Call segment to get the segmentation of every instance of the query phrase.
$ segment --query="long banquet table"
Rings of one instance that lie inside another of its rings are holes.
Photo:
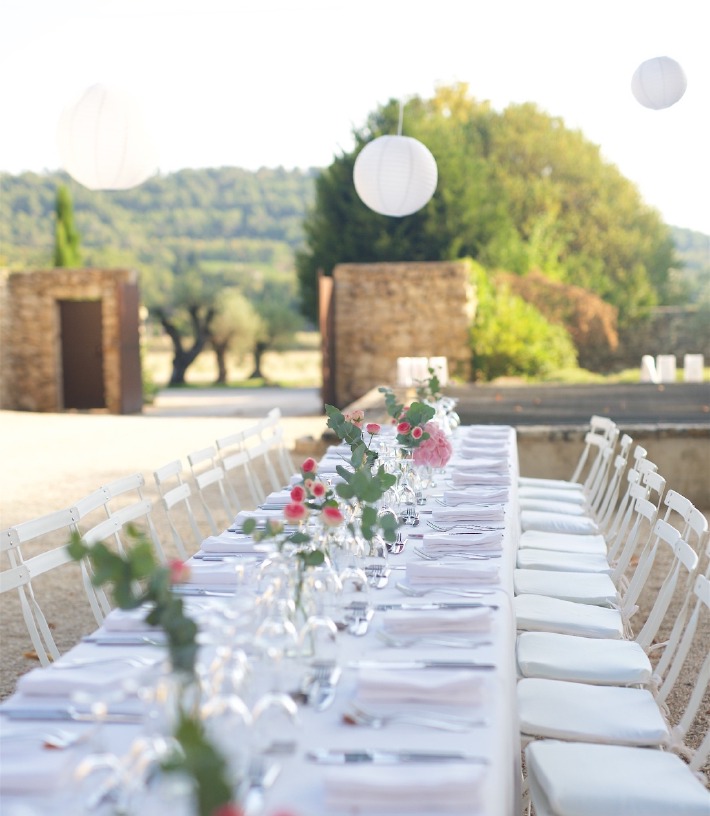
[[[421,599],[406,597],[394,585],[408,574],[406,565],[423,561],[414,549],[440,499],[458,462],[468,474],[485,473],[493,455],[504,456],[508,498],[504,503],[503,545],[499,555],[484,563],[499,565],[496,579],[469,587],[484,590],[479,600],[490,607],[490,628],[472,636],[480,641],[473,647],[455,648],[421,643],[404,648],[389,648],[376,634],[387,612],[377,611],[365,636],[338,635],[343,672],[333,704],[320,713],[305,705],[299,706],[296,750],[290,756],[279,757],[280,773],[265,795],[263,814],[282,812],[315,816],[339,813],[361,813],[367,816],[388,812],[465,813],[471,816],[511,816],[519,811],[520,749],[516,709],[515,620],[512,608],[514,570],[519,528],[516,487],[518,470],[515,434],[512,428],[472,426],[458,428],[454,434],[455,453],[446,473],[427,494],[427,503],[420,508],[421,524],[408,528],[409,540],[401,554],[389,556],[390,579],[386,587],[370,592],[374,605],[457,601],[455,597],[434,590]],[[358,689],[359,671],[353,664],[360,660],[376,665],[383,661],[422,660],[470,661],[494,667],[474,670],[478,698],[460,713],[480,721],[475,727],[456,733],[400,723],[375,728],[345,724],[342,718]],[[47,710],[67,703],[67,696],[53,696],[51,683],[42,695],[30,686],[23,691],[21,682],[16,693],[0,706],[0,809],[5,816],[46,812],[48,804],[52,813],[81,813],[72,772],[89,749],[86,740],[62,751],[43,748],[43,736],[55,729],[82,734],[93,726],[80,722],[37,721],[11,715],[20,709]],[[357,762],[345,766],[313,764],[307,754],[325,750],[463,752],[468,758],[464,764],[396,762],[381,768]],[[130,656],[159,661],[164,651],[159,645],[104,645],[85,639],[62,657],[60,663],[87,661],[86,672],[95,659],[96,672],[116,667],[104,658]],[[351,772],[355,791],[384,773],[394,786],[400,783],[402,796],[378,808],[367,804],[367,795],[354,797],[348,805],[337,806],[325,795],[328,779],[331,791]],[[102,738],[116,756],[128,755],[133,741],[142,733],[142,724],[102,724]],[[470,775],[475,782],[463,805],[447,798],[447,775],[453,769]],[[405,794],[415,780],[432,779],[434,803],[415,802]],[[91,779],[84,781],[81,802],[88,812],[112,813],[112,800],[96,795],[90,806],[86,805]],[[137,699],[116,703],[116,710],[140,712],[144,703]],[[455,565],[467,562],[447,557],[438,562]],[[94,636],[111,635],[110,622]],[[233,559],[211,564],[230,569]],[[468,444],[473,445],[468,462],[462,459]],[[475,495],[475,479],[472,474],[466,481]],[[210,598],[211,603],[229,603],[229,598]],[[59,666],[36,671],[59,674]],[[195,564],[206,564],[198,555]]]

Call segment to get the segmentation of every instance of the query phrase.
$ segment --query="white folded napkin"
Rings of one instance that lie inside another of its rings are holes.
[[[445,504],[453,506],[463,504],[469,504],[478,502],[483,503],[507,503],[509,496],[508,486],[482,486],[476,485],[463,490],[459,489],[450,489],[444,490],[442,499]]]
[[[431,516],[434,523],[474,522],[499,522],[502,529],[505,517],[505,506],[501,504],[468,504],[451,507],[438,506],[433,508]]]
[[[481,768],[470,764],[428,764],[425,769],[419,764],[406,764],[382,766],[375,766],[366,763],[328,769],[324,777],[325,801],[328,812],[339,810],[351,812],[356,802],[358,812],[427,813],[476,813],[480,805]]]
[[[502,548],[503,535],[502,531],[484,532],[468,532],[462,533],[458,529],[456,534],[446,533],[426,533],[421,540],[421,549],[430,554],[436,554],[454,551],[488,552],[495,553],[500,552]]]
[[[104,663],[86,664],[69,667],[54,668],[50,667],[33,669],[18,679],[16,689],[26,696],[53,696],[70,697],[78,692],[98,695],[119,691],[124,688],[126,682],[134,679],[147,668],[127,663],[108,661]]]
[[[466,428],[462,438],[466,439],[479,438],[493,440],[491,439],[509,438],[511,427],[504,425],[475,425]]]
[[[216,585],[230,587],[236,589],[237,580],[233,562],[212,562],[200,563],[193,560],[189,565],[189,575],[186,583],[202,586],[211,586]]]
[[[270,506],[284,507],[292,501],[289,489],[281,489],[283,490],[274,491],[268,494],[264,502],[265,505]]]
[[[471,706],[480,704],[484,679],[481,673],[473,670],[424,668],[420,669],[403,669],[364,667],[359,670],[356,694],[356,701],[365,704],[383,703],[414,704]]]
[[[499,579],[499,566],[488,561],[459,562],[448,564],[437,561],[409,561],[406,566],[406,574],[408,583],[414,587],[437,586],[444,584],[454,586],[465,586],[478,583],[496,583]]]
[[[102,625],[104,630],[108,632],[155,632],[160,630],[156,627],[148,625],[145,620],[150,611],[150,607],[142,606],[136,609],[126,610],[116,608],[107,616]]]
[[[244,510],[240,511],[234,519],[230,527],[239,531],[247,519],[255,519],[258,526],[263,526],[267,520],[275,518],[279,519],[283,518],[283,513],[281,508],[276,509],[270,509]]]
[[[490,631],[492,619],[492,611],[488,606],[478,608],[444,609],[420,610],[394,609],[385,611],[382,620],[382,626],[385,631],[393,635],[415,634],[474,633],[486,632]]]
[[[68,750],[49,750],[41,748],[42,740],[39,734],[36,742],[22,738],[14,740],[10,737],[6,738],[0,751],[0,788],[5,795],[19,795],[26,794],[39,795],[56,793],[66,784],[72,784],[72,771],[78,760],[75,752]],[[16,812],[35,813],[33,808]],[[8,806],[8,815],[13,809]],[[47,729],[46,723],[44,727],[45,733]]]
[[[203,541],[201,547],[202,551],[206,553],[256,553],[262,551],[264,545],[260,545],[260,550],[256,550],[256,543],[251,537],[247,537],[240,534],[225,532],[216,536],[210,536]]]
[[[469,456],[462,450],[456,458],[451,460],[449,464],[452,470],[463,470],[467,472],[483,472],[508,473],[509,469],[509,463],[507,455],[497,456],[488,455],[486,456]]]
[[[491,472],[475,470],[456,469],[451,471],[451,482],[455,488],[459,488],[475,486],[505,485],[510,484],[510,476],[508,472]]]

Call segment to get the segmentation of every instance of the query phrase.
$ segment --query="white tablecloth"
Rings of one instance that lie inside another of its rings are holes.
[[[301,706],[298,748],[293,756],[281,759],[282,773],[267,794],[265,813],[283,811],[320,816],[337,813],[326,803],[324,781],[330,769],[306,761],[307,752],[322,749],[460,751],[482,758],[483,764],[469,766],[477,779],[478,795],[467,814],[473,816],[517,816],[519,809],[520,751],[515,692],[515,618],[512,610],[513,576],[519,531],[516,487],[518,468],[514,430],[495,429],[499,457],[504,446],[509,489],[505,510],[504,535],[500,557],[480,564],[499,564],[498,579],[479,584],[487,593],[480,600],[493,606],[489,631],[476,632],[471,636],[487,644],[471,649],[421,645],[404,649],[387,647],[376,634],[386,612],[376,612],[365,638],[340,634],[342,660],[345,667],[334,704],[322,713]],[[342,715],[357,693],[358,669],[348,665],[360,660],[377,661],[422,658],[475,661],[496,666],[494,670],[478,671],[475,704],[459,709],[462,716],[485,722],[463,733],[452,733],[403,724],[392,724],[379,730],[344,724]],[[408,530],[410,540],[401,554],[388,557],[392,570],[388,587],[371,591],[374,603],[418,603],[417,599],[406,597],[395,588],[395,582],[405,579],[407,562],[421,559],[414,551],[420,537],[430,529],[426,523],[444,490],[452,488],[448,476],[438,476],[438,483],[421,512],[421,524]],[[42,723],[10,720],[0,716],[0,738],[3,752],[16,741],[40,778],[44,759],[56,766],[56,757],[37,740],[33,751],[21,735],[42,733],[58,726],[68,730],[86,731],[87,725],[74,723]],[[63,660],[106,658],[126,654],[159,660],[163,652],[159,646],[105,646],[82,641]],[[116,751],[126,750],[141,730],[139,725],[104,725],[105,737]],[[0,707],[0,713],[16,706],[50,707],[62,698],[18,692]],[[0,800],[1,811],[20,802],[46,803],[47,793],[4,795]],[[459,449],[465,455],[464,439],[474,448],[476,437],[486,436],[487,429],[481,425],[482,434],[474,427],[459,428],[454,437]],[[55,795],[51,803],[52,814],[71,813],[76,804]],[[341,811],[376,816],[377,810],[357,810],[358,802],[352,801],[352,808]],[[457,601],[461,599],[443,594],[430,594],[425,600]],[[124,701],[121,705],[130,712],[139,702]],[[436,774],[436,766],[427,765],[422,773]],[[197,609],[204,599],[189,599]],[[72,748],[79,759],[85,748]],[[428,816],[437,811],[427,809]]]

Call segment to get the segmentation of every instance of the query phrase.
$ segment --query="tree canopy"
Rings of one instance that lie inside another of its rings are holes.
[[[629,325],[667,297],[670,269],[674,264],[672,236],[656,211],[644,204],[635,185],[601,157],[600,150],[579,132],[566,128],[562,120],[540,111],[534,104],[511,105],[501,113],[469,96],[466,84],[439,88],[431,99],[414,98],[406,104],[403,133],[424,142],[437,159],[439,182],[433,198],[422,210],[407,218],[389,218],[370,211],[359,199],[352,184],[352,170],[357,155],[366,143],[381,135],[396,132],[399,103],[392,101],[374,111],[355,136],[355,150],[341,155],[316,179],[315,203],[305,222],[306,247],[297,253],[296,263],[304,314],[315,319],[317,307],[317,270],[329,274],[338,262],[444,260],[471,257],[490,270],[501,269],[520,275],[539,268],[546,277],[590,290],[618,309],[620,327]]]

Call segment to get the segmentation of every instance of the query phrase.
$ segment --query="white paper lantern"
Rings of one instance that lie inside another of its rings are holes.
[[[157,171],[157,154],[139,106],[129,95],[118,89],[98,84],[87,89],[76,103],[65,108],[60,118],[58,129],[58,142],[61,165],[75,180],[91,190],[123,190],[138,186]]]
[[[687,81],[682,68],[675,60],[665,56],[661,56],[647,60],[639,65],[632,77],[631,86],[633,95],[641,105],[656,110],[670,107],[681,99],[685,92],[687,85]]]
[[[353,175],[355,189],[363,202],[372,210],[383,215],[399,217],[409,215],[421,209],[431,198],[436,188],[438,175],[436,161],[427,147],[414,138],[398,135],[386,135],[378,138],[367,144],[356,158]]]

